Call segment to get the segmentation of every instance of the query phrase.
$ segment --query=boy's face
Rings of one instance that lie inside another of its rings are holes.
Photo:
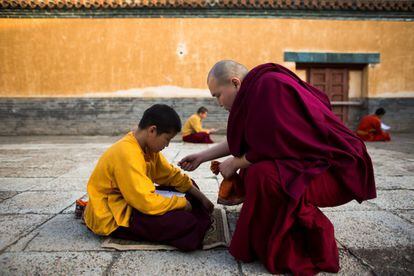
[[[155,153],[162,151],[166,146],[167,148],[171,140],[177,133],[163,133],[159,135],[158,134],[156,128],[151,128],[150,126],[149,131],[149,138],[147,142],[147,146],[150,151],[154,153]]]
[[[199,113],[200,118],[203,119],[207,118],[207,112],[203,112],[205,113]]]

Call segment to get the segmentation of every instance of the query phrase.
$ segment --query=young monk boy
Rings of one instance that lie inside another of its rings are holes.
[[[375,112],[375,114],[368,115],[362,118],[358,127],[356,133],[362,140],[371,142],[380,141],[390,141],[391,139],[389,133],[383,131],[381,127],[381,118],[384,116],[386,112],[384,108],[378,108]]]
[[[110,235],[115,237],[134,240],[143,240],[171,245],[183,251],[189,251],[201,248],[204,236],[211,224],[210,215],[214,206],[196,186],[194,182],[179,169],[170,164],[160,152],[181,129],[181,123],[178,115],[170,106],[157,104],[147,109],[144,113],[137,130],[129,133],[109,148],[101,157],[89,180],[87,187],[89,199],[84,215],[84,219],[88,228],[98,235],[106,236]],[[155,183],[187,194],[184,198],[175,195],[170,198],[156,193]]]
[[[183,127],[182,136],[184,142],[197,143],[213,143],[210,137],[210,133],[214,133],[217,129],[206,129],[202,128],[202,121],[206,118],[208,113],[208,109],[204,107],[200,107],[195,114],[189,117],[189,118],[185,123]]]

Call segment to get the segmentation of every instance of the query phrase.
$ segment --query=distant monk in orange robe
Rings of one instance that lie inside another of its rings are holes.
[[[185,123],[183,127],[182,133],[182,137],[184,142],[195,143],[214,143],[210,137],[210,134],[216,132],[216,129],[204,129],[202,126],[202,120],[207,119],[208,109],[202,106],[198,109],[196,113],[189,117],[189,118]]]
[[[378,108],[375,112],[375,114],[368,115],[362,118],[357,130],[356,133],[362,140],[371,142],[380,141],[390,141],[391,139],[389,133],[383,131],[381,127],[381,119],[385,114],[386,112],[384,108]]]

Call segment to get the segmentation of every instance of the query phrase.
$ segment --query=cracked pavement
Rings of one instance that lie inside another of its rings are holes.
[[[157,251],[131,251],[121,252],[101,248],[101,238],[92,234],[79,221],[74,219],[74,201],[86,194],[86,182],[100,155],[119,137],[92,136],[68,137],[40,136],[21,137],[0,137],[0,275],[38,274],[43,275],[57,274],[164,275],[262,275],[269,274],[260,263],[242,263],[237,261],[223,248],[189,253]],[[342,275],[414,275],[414,134],[395,134],[389,143],[372,143],[367,145],[374,164],[378,195],[376,199],[359,204],[354,201],[339,207],[322,209],[335,226],[335,233],[340,253]],[[209,164],[204,164],[191,175],[210,199],[216,201],[220,178],[213,175],[209,169]],[[176,164],[183,156],[204,149],[210,146],[183,143],[176,139],[164,152],[167,159]],[[230,229],[234,230],[240,206],[226,208]],[[217,136],[215,140],[223,140],[223,136]]]

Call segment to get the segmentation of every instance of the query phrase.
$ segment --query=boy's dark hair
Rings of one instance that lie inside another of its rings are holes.
[[[157,128],[157,135],[160,135],[164,133],[177,133],[181,131],[181,121],[179,116],[173,108],[167,105],[161,104],[156,104],[145,110],[145,111],[138,125],[140,129],[144,129],[154,124]]]
[[[384,115],[386,113],[385,109],[381,107],[382,108],[378,108],[375,112],[375,115],[380,116]]]
[[[201,106],[197,111],[198,114],[203,113],[209,112],[208,111],[208,109],[203,106]]]

